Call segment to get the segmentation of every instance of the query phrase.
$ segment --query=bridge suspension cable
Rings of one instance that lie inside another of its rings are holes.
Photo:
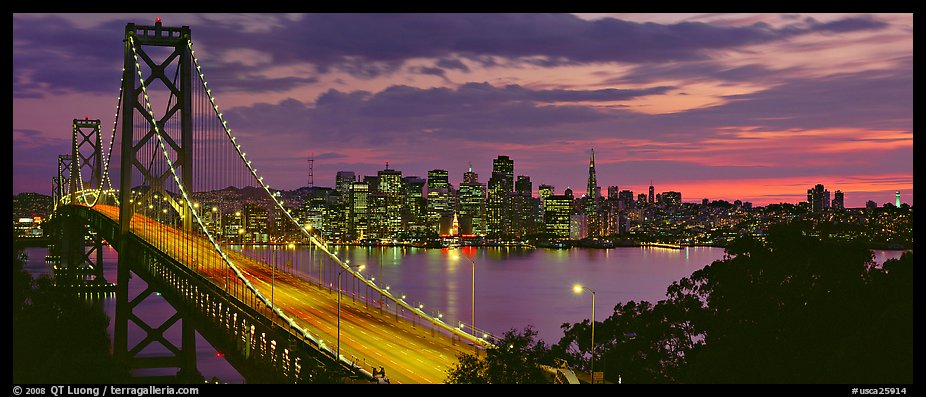
[[[131,227],[149,235],[156,248],[183,260],[189,267],[243,302],[252,306],[343,363],[362,371],[370,372],[357,365],[358,360],[335,354],[322,337],[324,324],[321,319],[299,317],[299,321],[275,303],[274,294],[279,263],[291,263],[293,268],[299,266],[296,253],[277,253],[275,249],[262,253],[244,248],[246,243],[281,243],[280,236],[258,235],[249,228],[253,217],[263,216],[266,224],[269,212],[248,211],[259,203],[269,203],[275,227],[291,230],[300,240],[310,243],[312,268],[318,271],[317,279],[304,270],[298,277],[314,278],[318,287],[332,289],[330,282],[326,287],[323,272],[328,271],[328,281],[337,271],[353,276],[355,300],[362,285],[380,296],[395,303],[397,322],[399,308],[431,323],[457,337],[485,346],[491,346],[486,340],[444,323],[443,319],[425,313],[420,306],[413,306],[361,274],[333,252],[319,234],[317,225],[297,220],[285,205],[282,197],[265,183],[229,127],[204,76],[190,39],[185,40],[185,49],[178,45],[164,63],[154,63],[132,36],[128,34],[127,69],[134,63],[134,71],[124,71],[109,150],[104,156],[105,164],[104,180],[109,183],[108,170],[116,130],[121,120],[125,132],[131,136],[132,158],[121,158],[122,163],[132,162],[131,172],[141,174],[142,186],[121,186],[124,195],[122,204],[144,217],[133,218]],[[154,102],[151,87],[155,81],[163,82],[167,89],[164,114],[156,118]],[[189,64],[178,63],[176,70],[165,70],[174,59],[183,58],[182,50],[189,50]],[[129,77],[134,88],[135,73],[140,84],[133,92],[127,92]],[[231,201],[221,193],[233,190],[240,197]],[[319,335],[307,330],[305,323],[315,327],[318,321]],[[146,80],[140,58],[151,73]],[[186,138],[202,144],[186,146]],[[132,95],[144,102],[127,102]],[[192,76],[186,75],[181,66],[190,68]],[[203,238],[192,238],[192,233],[201,234]],[[135,143],[135,132],[142,134]],[[174,117],[179,111],[184,117]],[[192,84],[197,77],[200,84]],[[192,178],[194,168],[197,178]]]
[[[80,163],[81,156],[75,152],[73,157],[75,162],[74,167],[77,171],[77,175],[79,187],[80,198],[83,204],[93,208],[104,196],[112,198],[114,204],[119,206],[119,200],[113,189],[109,173],[109,169],[112,151],[114,145],[122,102],[124,75],[120,81],[113,126],[109,139],[108,149],[104,151],[102,147],[95,148],[101,152],[103,169],[97,171],[101,173],[96,188],[91,191],[84,188],[83,167]],[[76,142],[78,135],[77,127],[72,130],[72,139]],[[88,199],[88,195],[93,198],[92,202]],[[60,199],[65,199],[66,195]]]
[[[314,336],[307,330],[301,327],[291,318],[284,313],[277,307],[273,307],[272,303],[256,288],[252,284],[235,265],[205,226],[186,190],[181,183],[176,171],[170,161],[166,162],[188,209],[213,246],[220,255],[225,263],[246,286],[265,306],[270,308],[278,316],[282,319],[293,329],[298,331],[306,338],[324,349],[324,342]],[[152,123],[161,151],[166,159],[170,159],[166,148],[165,141],[157,124],[154,120],[154,115],[148,95],[147,90],[138,60],[134,39],[130,38],[131,44],[136,62],[136,66],[141,82],[141,86],[144,96],[146,109],[151,118]],[[214,106],[214,100],[210,95],[210,99]],[[230,131],[226,129],[227,134]]]

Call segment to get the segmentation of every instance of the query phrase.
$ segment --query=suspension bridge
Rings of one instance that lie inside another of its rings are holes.
[[[56,239],[52,251],[61,258],[61,268],[68,270],[62,282],[88,290],[115,290],[116,302],[113,355],[131,370],[146,368],[176,368],[176,380],[193,382],[202,379],[196,367],[195,332],[199,332],[250,382],[291,383],[305,382],[382,381],[384,371],[391,383],[441,383],[461,353],[474,353],[491,346],[489,335],[467,323],[448,324],[366,276],[362,268],[333,253],[317,227],[294,216],[278,193],[266,184],[223,116],[195,53],[189,27],[165,27],[158,19],[154,25],[125,25],[123,68],[109,144],[104,146],[100,119],[74,119],[71,152],[58,157],[58,174],[51,181],[56,206],[48,227]],[[136,308],[157,292],[177,311],[161,324],[149,324],[134,313]],[[102,247],[109,243],[118,253],[117,281],[110,283],[102,274]],[[138,296],[129,296],[128,283],[136,276],[147,285]],[[119,170],[119,189],[114,189],[109,176],[111,168]],[[174,326],[181,328],[180,342],[165,335]],[[151,356],[148,347],[159,343],[167,353]],[[142,333],[139,343],[130,343],[129,328]],[[252,194],[232,197],[226,192],[246,190]]]

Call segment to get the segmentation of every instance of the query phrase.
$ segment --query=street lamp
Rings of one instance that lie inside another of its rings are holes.
[[[337,322],[337,360],[339,361],[341,356],[340,353],[340,328],[341,320],[340,316],[341,300],[341,276],[344,269],[343,267],[340,267],[338,271],[338,291]],[[362,271],[365,267],[365,265],[353,266],[349,266],[349,260],[344,263],[350,268],[355,268],[359,271]]]
[[[594,340],[595,312],[595,291],[591,289],[580,284],[576,284],[572,287],[575,294],[580,294],[584,291],[591,292],[592,296],[592,306],[591,329],[591,370],[592,382],[594,385],[594,361],[595,357]]]

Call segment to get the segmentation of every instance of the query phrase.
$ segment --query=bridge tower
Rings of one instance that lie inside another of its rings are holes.
[[[59,156],[57,197],[64,197],[65,193],[61,189],[67,185],[70,204],[88,203],[87,192],[94,191],[98,201],[103,196],[99,194],[103,183],[102,140],[100,133],[100,120],[86,118],[73,120],[71,154]],[[89,291],[111,289],[103,276],[102,263],[103,238],[98,234],[91,232],[84,221],[76,218],[68,218],[59,222],[61,265],[55,267],[55,280],[57,285],[74,287]],[[86,250],[85,236],[90,236],[90,249]],[[67,169],[67,177],[62,173]]]
[[[102,138],[100,132],[100,119],[92,120],[86,117],[82,119],[73,119],[72,130],[72,155],[74,160],[71,164],[70,186],[72,203],[76,203],[77,194],[80,189],[88,190],[101,188],[103,180],[102,145]],[[82,179],[87,168],[89,177],[86,181]],[[87,196],[82,192],[83,199]]]
[[[52,178],[53,213],[58,214],[58,207],[66,195],[69,197],[68,191],[70,180],[70,171],[72,158],[70,154],[58,155],[57,162],[57,176]],[[45,259],[60,265],[61,259],[61,247],[60,240],[63,235],[63,227],[62,222],[51,222],[46,224],[43,228],[45,232],[50,237],[48,246],[49,252]]]
[[[122,125],[121,133],[119,262],[118,267],[116,320],[114,334],[114,355],[129,368],[179,368],[178,378],[186,382],[201,378],[196,367],[195,344],[195,332],[192,321],[186,321],[179,312],[159,326],[150,326],[131,311],[156,290],[150,283],[144,292],[130,300],[128,294],[129,272],[134,270],[129,228],[136,205],[143,206],[156,196],[164,197],[181,217],[184,228],[190,229],[192,225],[192,213],[174,191],[170,193],[164,184],[172,179],[170,169],[151,167],[151,159],[144,156],[146,145],[155,145],[158,139],[155,135],[160,131],[163,139],[167,141],[173,168],[178,170],[183,188],[191,193],[193,154],[192,73],[192,56],[188,42],[190,35],[190,27],[163,27],[159,18],[153,26],[127,24],[125,28],[124,47],[124,62],[121,115]],[[156,119],[146,111],[143,84],[147,87],[158,81],[169,91],[166,110]],[[139,357],[138,353],[152,342],[159,342],[172,354],[166,357]],[[178,321],[182,321],[181,344],[179,348],[165,338],[164,332]],[[127,334],[130,321],[148,334],[141,342],[130,348]],[[147,71],[147,76],[140,77],[136,64],[136,55],[144,75]],[[146,126],[140,136],[134,134],[142,123]],[[167,124],[177,127],[170,133],[164,130]],[[138,186],[145,186],[144,190],[135,191]],[[166,72],[175,65],[174,73]],[[138,180],[133,180],[133,174],[137,172]]]
[[[55,206],[57,209],[58,201],[62,199],[67,195],[70,184],[71,164],[72,158],[70,154],[58,155],[58,171],[57,176],[55,179],[56,183],[55,190]]]

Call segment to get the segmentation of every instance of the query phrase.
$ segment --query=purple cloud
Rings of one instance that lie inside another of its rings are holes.
[[[443,58],[438,60],[435,64],[435,66],[445,69],[454,69],[459,70],[465,72],[469,72],[470,70],[460,59]]]
[[[517,85],[498,87],[485,83],[467,83],[456,89],[444,88],[423,89],[406,86],[392,86],[376,94],[363,91],[345,93],[333,89],[321,95],[313,107],[291,99],[275,104],[260,104],[228,110],[230,122],[246,131],[271,129],[277,133],[302,134],[308,131],[316,139],[333,142],[354,139],[371,142],[393,139],[404,140],[461,138],[476,139],[499,139],[512,142],[525,139],[545,141],[547,136],[564,134],[563,128],[575,129],[574,133],[584,135],[595,131],[581,132],[581,126],[594,121],[613,120],[620,115],[610,114],[594,108],[576,105],[549,105],[553,103],[622,101],[644,96],[664,94],[672,87],[653,87],[641,89],[553,90],[533,90]]]
[[[730,48],[773,41],[806,34],[882,29],[888,25],[869,16],[850,17],[822,24],[811,19],[777,29],[761,22],[747,26],[725,27],[696,22],[684,22],[673,24],[641,23],[610,18],[588,21],[569,14],[309,14],[299,21],[283,21],[280,28],[303,51],[291,51],[281,47],[274,53],[274,61],[281,62],[307,61],[324,68],[346,62],[399,62],[413,58],[443,58],[454,55],[479,61],[481,56],[494,56],[513,59],[539,58],[531,61],[550,65],[597,62],[653,62],[707,58],[706,50]],[[258,37],[249,40],[240,32],[241,40],[222,36],[223,43],[246,46],[264,41]],[[278,37],[280,33],[275,29],[255,36]]]
[[[798,71],[792,68],[780,70],[771,69],[761,64],[751,64],[740,66],[731,66],[715,61],[695,61],[691,62],[656,64],[651,64],[636,66],[627,73],[617,77],[606,79],[601,83],[608,84],[642,84],[663,81],[667,79],[677,79],[690,82],[711,81],[717,80],[731,82],[749,82],[759,80],[765,82],[777,81],[784,78],[790,73]]]
[[[708,51],[781,40],[800,35],[882,29],[888,24],[869,16],[849,17],[823,24],[809,18],[777,29],[762,23],[745,26],[718,26],[697,22],[683,22],[674,24],[640,23],[610,18],[588,21],[569,14],[307,14],[297,21],[284,15],[260,15],[260,21],[252,27],[247,18],[205,14],[196,16],[204,22],[193,28],[193,39],[209,60],[209,78],[227,90],[256,91],[278,90],[282,87],[316,83],[315,76],[293,76],[286,78],[269,78],[260,74],[266,65],[244,65],[223,60],[222,56],[231,50],[250,49],[267,55],[271,64],[311,63],[322,73],[337,69],[365,79],[397,72],[406,60],[416,58],[437,58],[436,68],[466,70],[460,59],[468,59],[486,66],[496,65],[501,60],[544,66],[604,62],[650,63],[710,58]],[[121,67],[122,37],[126,21],[115,19],[102,22],[92,28],[80,28],[69,20],[53,16],[25,19],[14,16],[14,97],[34,97],[65,90],[105,93],[113,90],[100,82],[115,80]]]

